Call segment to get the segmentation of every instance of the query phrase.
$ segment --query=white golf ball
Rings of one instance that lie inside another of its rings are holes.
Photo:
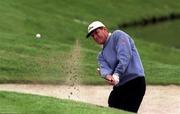
[[[38,33],[37,35],[36,33],[36,38],[40,38],[41,36],[42,35]]]

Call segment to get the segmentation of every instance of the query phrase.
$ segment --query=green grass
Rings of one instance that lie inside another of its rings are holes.
[[[130,33],[134,35],[138,38],[143,40],[146,41],[157,43],[165,46],[166,47],[170,47],[179,48],[180,50],[180,40],[179,35],[180,37],[179,29],[180,31],[180,26],[177,25],[180,25],[180,20],[177,20],[175,21],[163,23],[160,23],[156,25],[152,25],[145,27],[138,27],[127,29],[129,32]]]
[[[119,1],[115,0],[107,1],[109,0],[95,0],[88,1],[80,0],[76,1],[68,0],[64,1],[52,0],[15,0],[11,1],[7,0],[2,0],[0,3],[1,4],[0,9],[1,16],[0,21],[0,83],[39,83],[62,84],[66,84],[67,79],[70,77],[74,78],[78,76],[80,78],[78,83],[85,84],[105,84],[103,80],[97,76],[96,71],[97,63],[96,58],[99,48],[91,39],[86,39],[85,37],[88,23],[94,20],[100,20],[106,24],[109,29],[112,30],[117,27],[118,24],[141,19],[141,18],[148,17],[166,15],[172,12],[180,12],[180,2],[177,0],[172,1],[166,0],[149,0],[145,2],[142,0],[123,0]],[[144,28],[131,28],[126,30],[134,38],[141,55],[145,67],[147,80],[148,84],[163,84],[167,83],[180,84],[178,74],[180,51],[170,47],[178,47],[179,36],[178,29],[179,21],[178,21],[161,24],[156,26],[151,26]],[[42,39],[35,39],[35,36],[38,32],[42,35]],[[76,50],[73,49],[78,46],[79,56]],[[172,34],[174,39],[169,40],[169,38]],[[166,77],[171,77],[172,81],[171,81]],[[171,41],[170,45],[165,45]],[[99,7],[99,4],[104,7]]]
[[[161,45],[158,45],[156,44],[143,41],[137,39],[137,46],[138,46],[140,50],[138,51],[140,52],[143,63],[145,69],[146,79],[149,85],[150,84],[162,84],[160,85],[175,84],[180,85],[180,80],[179,75],[180,73],[178,69],[180,68],[180,60],[179,62],[180,54],[180,50],[175,48],[165,47]]]
[[[0,77],[2,82],[5,82],[9,80],[12,80],[12,82],[24,82],[39,81],[39,79],[43,82],[45,83],[53,81],[59,81],[63,79],[58,75],[63,75],[63,66],[63,62],[67,54],[66,50],[70,50],[71,47],[68,45],[59,44],[59,46],[53,44],[44,40],[34,39],[35,38],[28,40],[26,39],[19,41],[18,40],[19,37],[17,37],[16,41],[13,41],[14,37],[13,38],[9,37],[9,40],[6,36],[6,38],[1,38],[1,42],[3,39],[3,43],[0,47],[1,47],[0,56],[1,60],[0,64],[1,64],[0,70],[2,71],[0,73],[1,77]],[[62,47],[64,51],[58,50]]]
[[[23,94],[11,92],[5,92],[1,91],[0,94],[0,103],[1,101],[0,109],[0,113],[4,114],[4,113],[22,114],[26,113],[27,114],[130,114],[130,113],[123,111],[111,108],[102,107],[84,103],[68,100],[66,100],[54,98],[42,96],[33,95],[27,94]]]

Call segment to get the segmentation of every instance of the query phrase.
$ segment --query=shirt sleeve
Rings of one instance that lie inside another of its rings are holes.
[[[103,78],[104,78],[108,75],[112,74],[113,71],[109,66],[105,60],[102,54],[102,52],[100,52],[98,56],[98,62],[100,69],[100,73]]]
[[[116,68],[115,69],[114,73],[117,73],[119,76],[120,78],[120,80],[123,75],[130,61],[132,55],[131,46],[129,39],[129,36],[125,34],[122,34],[118,36],[117,45],[116,44],[117,57],[118,63]]]

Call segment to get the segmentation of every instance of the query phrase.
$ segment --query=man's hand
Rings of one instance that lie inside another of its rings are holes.
[[[107,80],[108,84],[113,85],[115,85],[115,81],[113,77],[111,76],[113,75],[108,75],[104,78]]]
[[[107,80],[108,84],[113,85],[117,85],[119,82],[119,77],[114,75],[108,75],[104,78]]]

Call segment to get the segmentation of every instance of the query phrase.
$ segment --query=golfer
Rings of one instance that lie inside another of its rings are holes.
[[[134,42],[132,38],[126,33],[120,30],[116,30],[112,33],[110,33],[104,24],[99,21],[93,21],[88,27],[88,32],[86,37],[87,37],[91,36],[97,44],[102,45],[102,49],[99,53],[98,58],[98,62],[100,69],[100,73],[103,78],[111,85],[113,85],[113,89],[110,94],[109,96],[108,103],[110,107],[121,109],[128,111],[137,113],[145,93],[146,87],[144,70],[142,64],[141,60]]]

